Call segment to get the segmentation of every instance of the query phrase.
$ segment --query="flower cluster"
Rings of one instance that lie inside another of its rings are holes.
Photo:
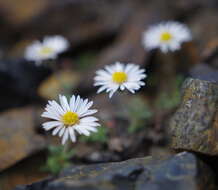
[[[62,144],[65,144],[68,139],[70,138],[72,142],[76,142],[76,132],[84,135],[89,136],[91,132],[95,132],[97,131],[96,127],[100,126],[96,117],[90,116],[98,111],[95,109],[90,109],[94,102],[89,102],[87,98],[84,100],[78,96],[72,95],[68,103],[66,96],[59,95],[60,105],[55,101],[48,101],[48,105],[47,103],[45,110],[41,116],[53,120],[43,123],[43,127],[45,130],[49,130],[53,129],[52,135],[57,135],[62,138]],[[122,92],[125,88],[133,93],[145,84],[142,80],[146,77],[145,70],[139,68],[139,66],[133,64],[129,64],[125,65],[118,62],[113,65],[105,67],[105,70],[101,70],[97,71],[97,75],[95,78],[94,86],[101,86],[98,91],[98,93],[104,90],[108,91],[110,98],[119,88]]]
[[[89,136],[91,132],[96,132],[99,125],[97,118],[91,115],[96,113],[97,109],[90,109],[94,102],[89,102],[88,99],[83,99],[78,96],[72,95],[69,102],[65,96],[60,95],[59,98],[60,104],[55,101],[49,101],[42,116],[54,121],[50,121],[43,123],[43,128],[46,130],[53,130],[52,134],[62,137],[62,145],[70,138],[72,142],[76,142],[76,133],[77,133]],[[117,62],[112,65],[108,65],[103,69],[98,70],[94,79],[94,86],[100,87],[97,92],[98,93],[105,91],[109,94],[110,99],[117,90],[123,91],[126,89],[132,93],[138,90],[145,85],[144,79],[146,78],[145,69],[142,69],[137,65],[130,63],[126,64]],[[184,25],[177,22],[169,21],[167,22],[163,22],[155,26],[151,26],[143,35],[143,44],[146,49],[150,50],[158,48],[164,53],[180,49],[182,43],[191,40],[191,34],[188,28]],[[61,36],[55,36],[53,37],[45,37],[42,42],[36,41],[26,49],[25,56],[27,60],[39,62],[49,59],[55,59],[58,54],[66,50],[69,46],[68,40]]]

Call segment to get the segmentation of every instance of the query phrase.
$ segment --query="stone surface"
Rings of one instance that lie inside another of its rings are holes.
[[[45,144],[44,140],[41,136],[36,134],[34,127],[35,127],[35,112],[34,108],[30,107],[14,109],[1,114],[0,119],[1,126],[0,135],[0,171],[7,168],[12,165],[24,158],[37,151],[43,148]]]
[[[213,173],[209,168],[192,153],[183,152],[174,156],[160,159],[161,158],[156,159],[151,157],[133,159],[121,162],[83,166],[74,166],[71,168],[64,171],[57,179],[51,180],[47,180],[32,184],[32,185],[16,187],[16,190],[81,190],[146,190],[171,190],[176,188],[178,190],[215,190],[214,178]]]
[[[34,64],[29,63],[21,59],[17,60],[1,60],[0,63],[0,85],[1,91],[0,110],[14,106],[22,105],[23,102],[28,103],[28,101],[34,100],[38,97],[36,95],[38,86],[41,82],[44,79],[49,75],[50,71],[48,68],[44,67],[43,66],[39,67]]]
[[[10,0],[7,3],[0,0],[0,5],[6,5],[1,7],[0,6],[0,11],[2,11],[2,20],[7,23],[9,23],[9,30],[7,38],[2,40],[9,42],[11,38],[17,39],[17,42],[28,39],[38,38],[50,34],[61,34],[67,37],[70,41],[73,47],[76,47],[82,45],[79,43],[85,43],[99,39],[105,38],[103,37],[113,35],[117,32],[128,17],[128,16],[132,11],[131,7],[136,3],[129,0],[117,0],[116,2],[105,0],[72,0],[74,1],[64,0],[61,1],[57,0],[50,1],[46,0],[40,0],[36,2],[22,0],[19,5],[14,3]],[[13,29],[17,29],[20,35],[18,39]],[[29,9],[26,8],[27,5]]]
[[[216,39],[217,38],[217,34],[216,29],[218,26],[217,17],[218,15],[216,6],[212,6],[214,7],[206,7],[202,9],[201,10],[201,11],[191,17],[188,22],[193,35],[195,39],[198,43],[198,49],[202,50],[201,51],[200,54],[202,51],[208,42],[208,41],[212,41]],[[205,33],[205,28],[207,29],[206,31]]]
[[[40,14],[41,10],[42,12],[44,8],[45,9],[48,4],[48,0],[28,1],[30,0],[20,0],[19,4],[15,3],[14,2],[13,0],[3,1],[5,0],[0,0],[0,9],[4,17],[9,23],[13,23],[15,25],[20,25],[30,20],[34,17]],[[21,5],[27,5],[25,6],[19,6]]]
[[[48,68],[43,67],[39,67],[34,64],[26,62],[25,60],[2,60],[0,63],[0,77],[1,83],[0,81],[1,88],[7,88],[11,89],[16,93],[20,94],[24,96],[32,96],[36,94],[36,89],[42,80],[47,77],[49,73],[50,73]]]
[[[175,149],[193,151],[202,153],[210,155],[218,155],[218,140],[217,142],[218,134],[217,132],[218,128],[218,115],[217,111],[218,103],[218,87],[217,83],[196,79],[192,79],[190,78],[185,81],[182,88],[182,92],[183,96],[181,105],[180,106],[172,118],[170,122],[170,129],[171,147]]]
[[[189,73],[190,73],[191,77],[192,77],[196,79],[204,80],[216,83],[218,82],[218,69],[212,68],[210,65],[202,63],[203,64],[199,64],[192,68]]]
[[[74,90],[78,85],[79,81],[81,81],[81,78],[78,73],[76,73],[70,70],[62,70],[52,75],[43,81],[40,85],[38,89],[38,94],[42,97],[46,99],[57,99],[58,95],[61,94],[71,94],[72,90]]]
[[[11,190],[14,188],[18,185],[25,184],[29,184],[43,179],[49,176],[49,174],[41,171],[39,168],[43,166],[45,163],[45,161],[46,157],[44,152],[43,151],[39,153],[29,157],[28,158],[23,160],[11,167],[7,169],[0,173],[0,189],[3,190]]]

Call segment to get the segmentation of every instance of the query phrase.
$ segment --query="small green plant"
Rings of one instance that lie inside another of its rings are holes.
[[[92,65],[95,63],[96,55],[96,53],[94,52],[87,52],[82,54],[77,58],[76,62],[78,66],[78,69],[83,70],[87,69]]]
[[[130,124],[128,128],[128,132],[131,133],[137,132],[138,131],[144,127],[145,127],[146,123],[152,116],[153,115],[148,106],[141,98],[133,98],[127,106],[126,114],[125,114],[130,120]]]
[[[42,170],[53,174],[55,175],[59,173],[61,170],[69,166],[70,164],[70,159],[74,153],[74,150],[69,151],[65,151],[65,150],[64,146],[48,146],[48,155],[45,166],[42,167]]]
[[[108,134],[107,127],[101,126],[102,127],[98,127],[98,131],[95,133],[93,133],[89,136],[80,136],[80,141],[83,142],[95,142],[106,143],[108,139],[107,132]]]
[[[156,102],[156,107],[160,108],[158,109],[163,109],[167,110],[172,109],[178,106],[181,100],[180,89],[181,84],[183,80],[183,77],[179,76],[177,76],[175,83],[175,88],[172,92],[166,93],[167,92],[162,92]]]

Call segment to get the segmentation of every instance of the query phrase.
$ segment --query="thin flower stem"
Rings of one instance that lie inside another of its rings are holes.
[[[70,143],[71,142],[67,141],[64,146],[63,152],[66,153],[70,150]]]

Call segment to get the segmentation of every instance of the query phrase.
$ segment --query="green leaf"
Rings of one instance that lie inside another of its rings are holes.
[[[67,152],[64,150],[64,146],[48,146],[48,156],[45,165],[42,167],[40,168],[44,171],[45,171],[49,172],[53,174],[58,174],[61,170],[70,165],[70,159],[74,153],[76,151],[72,150],[71,150]]]
[[[150,120],[153,115],[153,114],[150,109],[146,102],[141,98],[137,97],[131,99],[129,103],[128,102],[127,107],[126,114],[123,116],[129,118],[130,123],[128,128],[128,132],[131,133],[137,132],[138,131],[145,127],[146,127],[146,123]]]
[[[102,126],[100,127],[98,127],[98,131],[95,133],[93,133],[89,136],[81,136],[80,139],[81,142],[98,142],[103,143],[107,142],[108,138],[107,133],[107,128]]]

